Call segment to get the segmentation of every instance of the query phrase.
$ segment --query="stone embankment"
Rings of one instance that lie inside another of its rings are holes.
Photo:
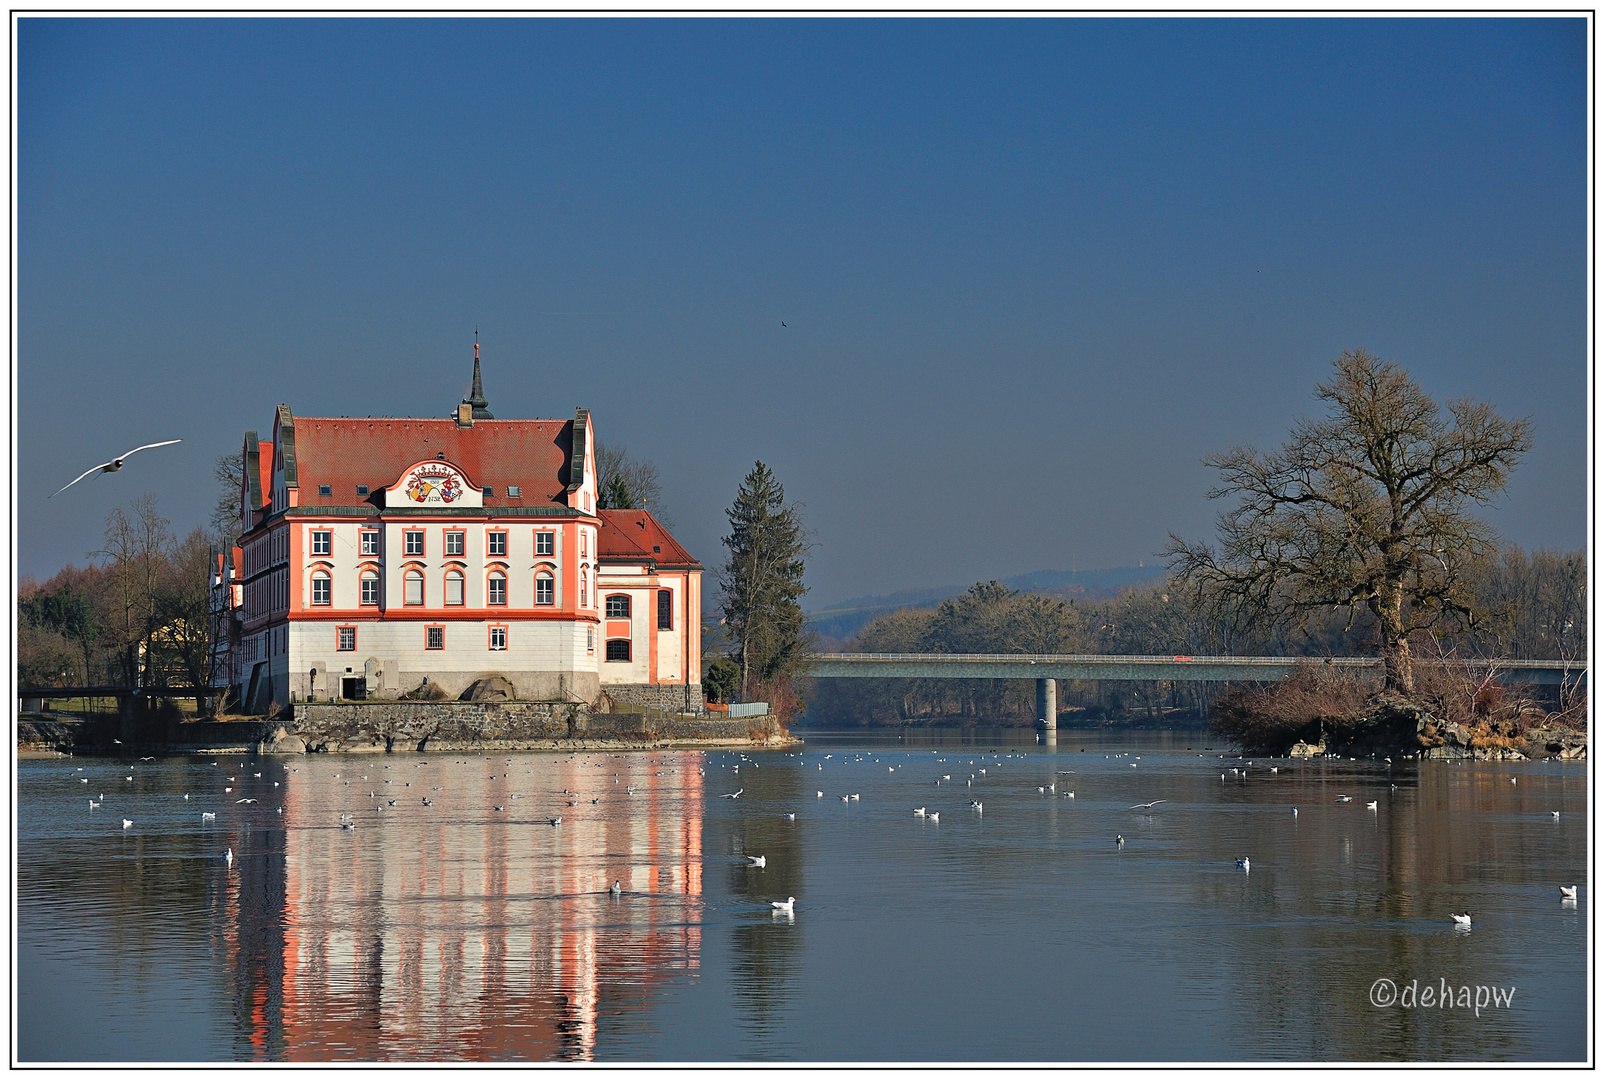
[[[1347,757],[1381,756],[1412,757],[1428,760],[1529,760],[1538,759],[1587,760],[1587,733],[1556,725],[1530,728],[1522,736],[1500,736],[1472,730],[1459,723],[1439,721],[1421,707],[1403,702],[1383,702],[1372,714],[1351,725],[1322,734],[1318,742],[1296,741],[1286,752],[1293,758],[1315,758],[1329,753]]]
[[[372,702],[296,703],[288,717],[166,723],[118,743],[106,725],[18,717],[18,753],[163,751],[167,752],[241,750],[267,753],[613,749],[688,747],[773,747],[799,744],[772,716],[733,719],[644,712],[597,713],[583,705],[555,702]]]

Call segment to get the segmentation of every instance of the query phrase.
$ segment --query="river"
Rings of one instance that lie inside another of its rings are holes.
[[[177,757],[125,761],[67,757],[19,762],[17,781],[17,1054],[19,1062],[397,1061],[1583,1061],[1587,1054],[1587,765],[1243,760],[1199,731],[1076,736],[1062,731],[1053,749],[1008,732],[986,736],[813,733],[799,750]],[[790,917],[770,904],[796,897]]]

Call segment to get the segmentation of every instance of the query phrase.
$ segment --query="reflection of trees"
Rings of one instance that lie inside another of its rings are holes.
[[[715,799],[717,814],[706,819],[709,853],[727,859],[728,893],[749,902],[755,914],[743,918],[733,929],[733,994],[739,1021],[752,1037],[743,1040],[742,1058],[762,1057],[770,1036],[782,1029],[794,990],[805,922],[768,914],[769,902],[795,896],[805,905],[805,850],[795,823],[778,814],[749,815],[740,809],[747,802],[776,806],[796,806],[813,798],[811,790],[804,792],[805,779],[796,768],[773,767],[755,769],[743,768],[738,786],[746,789],[740,804]],[[747,868],[742,861],[747,854],[766,856],[766,868]]]
[[[1498,769],[1452,771],[1427,764],[1413,786],[1400,769],[1390,806],[1386,789],[1376,792],[1375,775],[1341,784],[1278,785],[1278,813],[1249,813],[1241,848],[1268,854],[1249,874],[1197,874],[1189,907],[1206,912],[1232,912],[1223,931],[1188,959],[1196,978],[1229,1003],[1224,1012],[1236,1028],[1226,1042],[1249,1056],[1296,1060],[1505,1060],[1533,1053],[1532,1035],[1512,1013],[1476,1021],[1464,1009],[1376,1008],[1366,996],[1377,978],[1439,986],[1513,985],[1522,979],[1512,961],[1476,936],[1455,933],[1448,912],[1476,906],[1467,896],[1492,884],[1522,882],[1526,868],[1552,860],[1529,848],[1529,830],[1463,826],[1478,814],[1509,811],[1508,781]],[[1219,823],[1207,815],[1175,815],[1173,823],[1181,850],[1210,851],[1219,845]],[[1323,812],[1339,790],[1353,790],[1358,809]],[[1263,803],[1252,782],[1237,789],[1246,810]],[[1296,802],[1307,809],[1293,824],[1280,804]],[[1384,802],[1380,818],[1362,808],[1370,796]]]

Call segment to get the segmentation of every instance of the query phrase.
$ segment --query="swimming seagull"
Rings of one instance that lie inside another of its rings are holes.
[[[1378,805],[1376,801],[1372,801],[1367,803],[1367,809],[1374,811],[1377,810],[1377,805]]]
[[[225,852],[223,857],[224,857],[226,863],[231,865],[234,858],[232,853],[232,849],[230,846]]]
[[[788,897],[787,901],[772,901],[771,906],[776,912],[784,914],[793,914],[794,908],[795,897]]]
[[[1236,866],[1246,872],[1250,870],[1250,861],[1247,857],[1243,857],[1236,860]]]
[[[1346,803],[1352,801],[1352,797],[1345,795],[1341,795],[1337,797],[1337,801]]]
[[[215,812],[203,812],[201,816],[201,821],[215,821],[216,817]]]
[[[931,812],[926,815],[927,819],[933,822],[939,822],[939,812]]]
[[[794,821],[796,816],[795,812],[788,812],[785,816],[788,821]]]
[[[609,891],[615,898],[621,895],[622,889],[620,880],[615,880]]]
[[[132,827],[134,823],[131,819],[122,819],[122,826],[124,829],[128,829]]]
[[[1463,914],[1452,914],[1451,916],[1455,924],[1459,927],[1470,927],[1472,920],[1471,914],[1469,911]]]
[[[1559,889],[1561,895],[1564,899],[1577,900],[1577,886],[1572,885],[1570,886],[1560,886]]]
[[[557,817],[555,818],[549,819],[548,824],[554,826],[560,825],[562,821],[562,817]]]
[[[92,467],[48,497],[53,498],[55,494],[59,494],[88,476],[98,471],[109,473],[113,473],[120,470],[127,458],[142,450],[175,444],[181,441],[177,439],[139,446],[107,462]]]
[[[926,817],[926,808],[922,806],[923,807],[914,808],[914,812],[915,816],[922,817]]]
[[[1116,835],[1115,842],[1117,846],[1121,846],[1125,843],[1123,835]]]
[[[1298,814],[1298,810],[1295,806],[1291,811],[1292,815],[1296,817]]]
[[[756,868],[762,868],[766,867],[766,856],[746,856],[749,865]]]
[[[93,800],[89,800],[89,808],[94,809],[101,805],[100,803]]]

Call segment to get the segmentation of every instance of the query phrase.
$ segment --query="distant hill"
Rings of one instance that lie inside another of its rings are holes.
[[[942,601],[965,591],[969,585],[955,585],[856,597],[807,613],[808,626],[823,639],[822,644],[845,642],[878,615],[905,608],[934,607]],[[1100,599],[1109,597],[1124,587],[1163,576],[1165,567],[1125,567],[1083,571],[1041,570],[1005,579],[1000,583],[1017,590],[1051,595],[1064,599]]]

